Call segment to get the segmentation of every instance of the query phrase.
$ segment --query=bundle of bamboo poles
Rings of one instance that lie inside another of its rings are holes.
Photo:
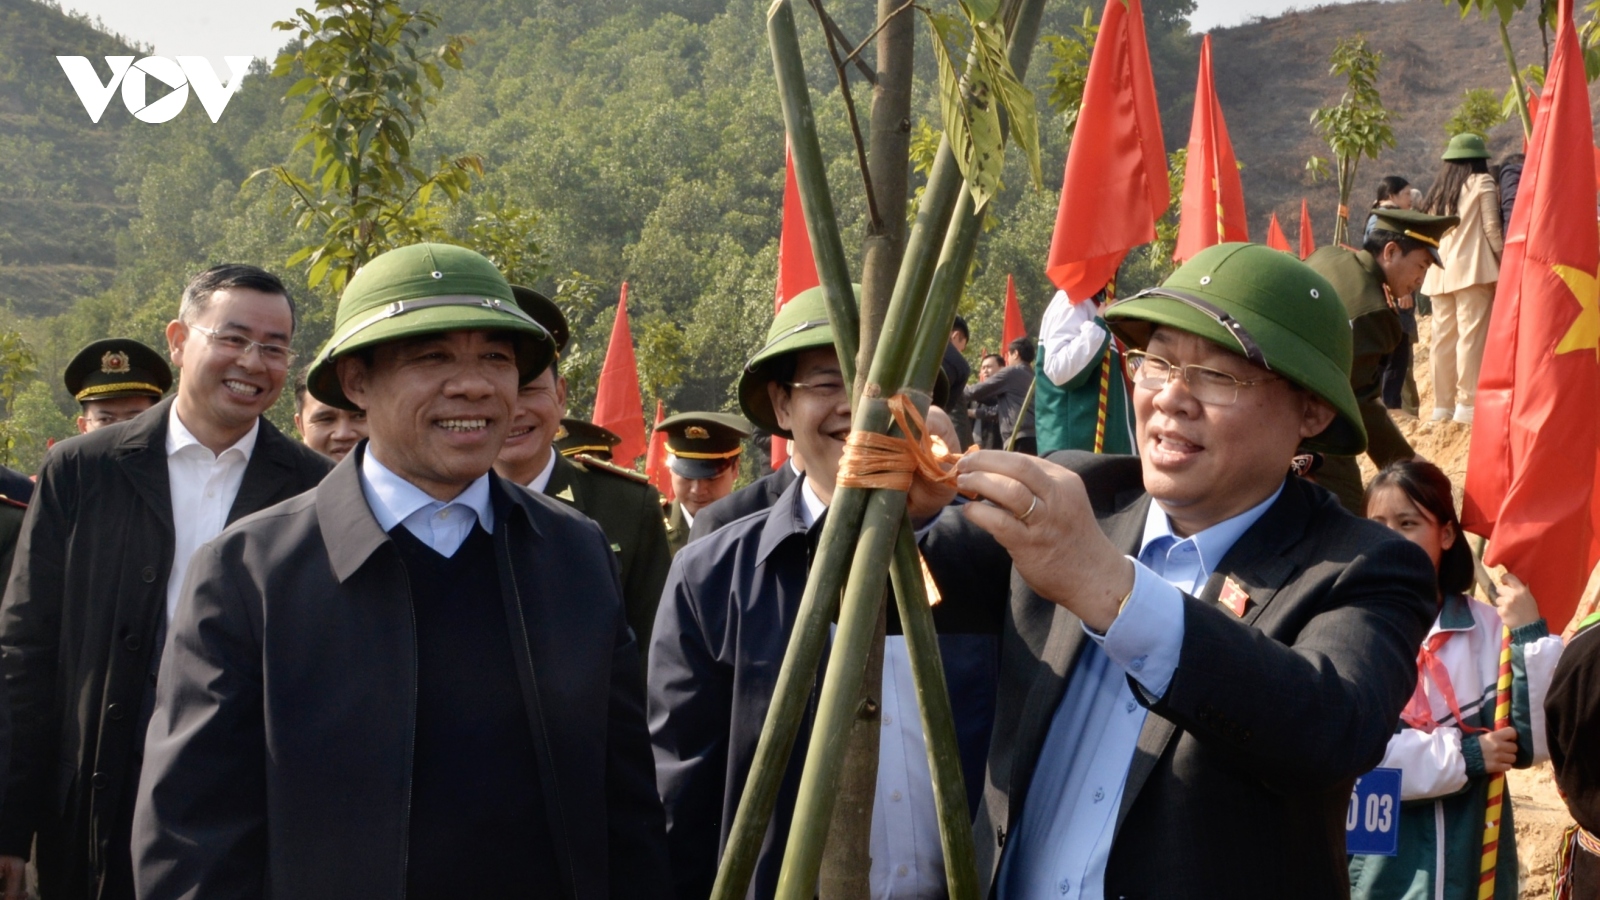
[[[954,722],[904,491],[840,487],[833,497],[746,784],[713,889],[715,900],[737,900],[746,894],[798,731],[802,725],[836,607],[838,616],[776,894],[783,900],[811,900],[814,896],[849,735],[885,595],[882,573],[888,569],[908,650],[925,735],[950,898],[979,898],[979,884]],[[886,400],[907,392],[924,413],[983,221],[946,138],[940,145],[907,245],[864,387],[852,402],[853,429],[888,434],[894,428]],[[768,13],[768,35],[804,213],[845,380],[853,385],[860,324],[812,113],[790,0],[775,0]],[[1007,16],[1010,64],[1019,78],[1025,73],[1037,35],[1044,0],[1016,0]]]

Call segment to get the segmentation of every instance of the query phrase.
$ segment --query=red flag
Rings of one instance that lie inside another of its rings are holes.
[[[1282,229],[1275,212],[1270,216],[1266,240],[1267,246],[1285,252],[1293,252],[1288,240]]]
[[[775,298],[775,312],[794,296],[820,284],[799,193],[790,150],[786,139],[785,163],[786,169]],[[771,439],[771,468],[777,470],[789,459],[788,441],[774,434]]]
[[[1600,461],[1600,245],[1592,190],[1575,190],[1571,173],[1589,171],[1594,144],[1582,51],[1573,25],[1570,0],[1563,0],[1550,70],[1506,239],[1490,330],[1479,382],[1466,478],[1462,520],[1467,528],[1490,538],[1485,562],[1504,565],[1528,584],[1552,630],[1559,630],[1572,615],[1589,574],[1600,557],[1600,499],[1596,493]]]
[[[793,297],[820,284],[799,194],[792,157],[786,141],[786,170],[775,299],[775,312]]]
[[[622,289],[607,352],[598,382],[593,422],[614,432],[622,439],[613,449],[613,461],[624,468],[631,467],[646,450],[644,423],[638,373],[627,312],[627,283],[623,282]]]
[[[645,471],[650,483],[669,501],[674,498],[670,473],[667,463],[667,434],[659,428],[664,418],[664,406],[662,400],[658,399],[655,419],[650,439]]]
[[[1027,337],[1028,334],[1016,295],[1013,276],[1008,274],[1004,308],[1002,347],[1002,352],[1009,348],[1014,339]]]
[[[1179,229],[1174,255],[1175,260],[1183,262],[1205,248],[1219,243],[1249,241],[1248,228],[1239,171],[1221,107],[1214,88],[1211,61],[1211,39],[1208,33],[1202,41],[1195,101],[1188,151]]]
[[[1046,266],[1046,275],[1074,301],[1085,301],[1107,285],[1130,249],[1155,239],[1155,222],[1166,212],[1170,199],[1167,166],[1140,0],[1107,0],[1090,64],[1078,120],[1066,161],[1061,197]]]
[[[1315,251],[1316,247],[1307,200],[1302,198],[1299,235],[1299,255],[1302,260],[1306,259]]]

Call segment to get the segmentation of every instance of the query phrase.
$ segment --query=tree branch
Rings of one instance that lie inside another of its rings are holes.
[[[834,32],[825,27],[831,20],[822,5],[822,0],[808,0],[824,23],[828,47],[840,85],[841,92],[845,105],[858,160],[858,165],[863,181],[869,216],[869,231],[878,231],[882,223],[872,182],[864,139],[848,81],[846,64],[840,55]]]
[[[843,58],[843,62],[847,63],[855,60],[859,66],[864,65],[857,58],[861,52],[895,17],[916,6],[915,0],[907,0],[904,4],[896,9],[887,16],[848,54]],[[875,84],[875,79],[869,78]]]
[[[843,32],[837,22],[818,5],[813,3],[818,13],[825,31],[829,34],[831,40],[835,40],[844,45],[851,47],[854,43]],[[862,60],[856,57],[859,47],[845,59],[854,63],[864,79],[871,84],[876,85],[877,81],[876,72]]]

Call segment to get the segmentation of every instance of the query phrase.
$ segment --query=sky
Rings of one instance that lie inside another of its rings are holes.
[[[290,17],[296,7],[312,5],[304,0],[108,0],[61,0],[61,7],[101,19],[106,27],[138,42],[155,46],[155,54],[174,58],[179,55],[201,55],[211,57],[221,73],[221,57],[228,55],[254,55],[270,62],[287,36],[271,29],[272,22]],[[1198,0],[1197,9],[1191,19],[1195,32],[1236,25],[1256,16],[1274,16],[1288,9],[1319,5],[1327,0]]]

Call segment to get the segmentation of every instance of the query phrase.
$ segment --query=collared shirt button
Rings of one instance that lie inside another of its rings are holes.
[[[897,869],[896,872],[898,876],[903,877],[907,876],[909,873],[909,868],[904,864],[900,864]]]
[[[892,802],[898,802],[902,800],[902,795],[900,791],[896,790],[891,793],[890,798]]]
[[[1131,661],[1130,667],[1134,672],[1142,671],[1145,661],[1145,657],[1141,656]]]
[[[1064,895],[1070,892],[1070,881],[1066,878],[1062,878],[1057,885],[1059,892]]]
[[[1128,713],[1132,713],[1137,709],[1137,704],[1135,700],[1130,700],[1126,702],[1126,710]]]
[[[1104,792],[1103,788],[1099,788],[1097,787],[1093,795],[1093,799],[1095,803],[1101,802],[1104,798]]]
[[[893,722],[892,716],[886,713],[882,718],[884,726],[890,726]]]

